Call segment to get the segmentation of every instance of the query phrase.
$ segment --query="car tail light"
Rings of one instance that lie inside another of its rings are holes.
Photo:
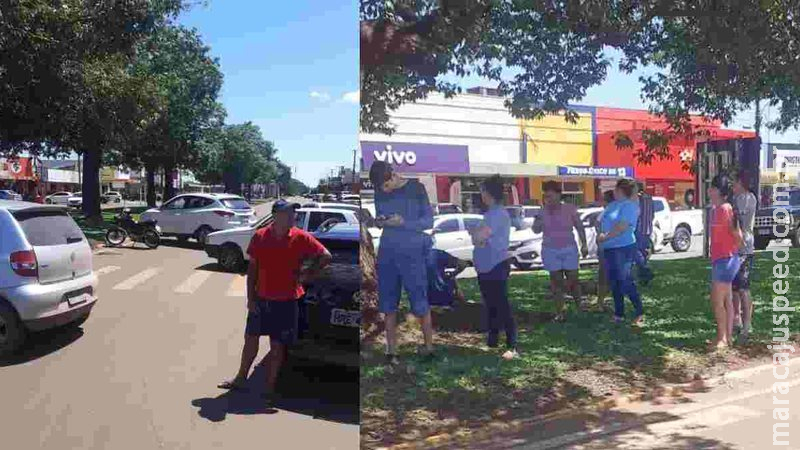
[[[18,275],[26,277],[38,277],[38,266],[35,254],[33,251],[20,251],[18,252],[11,253],[10,258],[10,264],[13,271]]]
[[[222,217],[229,218],[235,216],[235,213],[227,211],[221,211],[217,210],[213,212]]]

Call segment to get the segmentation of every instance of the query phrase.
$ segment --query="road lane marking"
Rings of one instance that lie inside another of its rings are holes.
[[[97,275],[102,275],[114,272],[120,269],[122,267],[116,266],[106,266],[96,270]]]
[[[161,268],[149,268],[135,275],[120,283],[113,288],[115,290],[130,290],[150,279],[161,271]]]
[[[211,276],[211,272],[205,271],[197,271],[192,274],[181,284],[175,288],[174,292],[178,293],[187,294],[192,294]]]
[[[236,276],[232,281],[226,294],[226,296],[231,297],[242,297],[246,296],[246,277],[242,276]]]

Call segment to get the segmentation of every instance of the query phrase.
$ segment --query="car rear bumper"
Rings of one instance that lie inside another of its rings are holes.
[[[72,318],[74,310],[88,311],[87,306],[92,305],[97,301],[96,292],[99,278],[93,273],[86,276],[71,280],[48,284],[31,283],[0,291],[0,295],[11,303],[18,313],[22,321],[26,323],[31,322],[35,325],[41,323],[46,325],[50,321],[58,322],[57,316],[64,315]],[[87,293],[86,301],[71,307],[66,299],[79,296]]]
[[[95,296],[92,301],[83,304],[53,315],[32,320],[22,321],[26,328],[31,331],[38,331],[58,327],[72,322],[89,314],[97,301]]]

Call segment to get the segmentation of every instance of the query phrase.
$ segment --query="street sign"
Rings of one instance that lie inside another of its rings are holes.
[[[565,176],[587,177],[598,178],[634,178],[634,171],[632,167],[615,167],[593,166],[558,166],[558,176]]]

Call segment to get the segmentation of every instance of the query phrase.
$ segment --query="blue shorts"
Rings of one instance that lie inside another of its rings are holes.
[[[245,333],[250,336],[269,336],[272,342],[288,345],[295,343],[298,337],[299,317],[299,301],[273,301],[260,299],[255,301],[256,306],[255,311],[248,311],[246,327]]]
[[[732,283],[738,272],[741,264],[741,261],[738,255],[734,255],[734,256],[713,261],[712,266],[712,281],[727,283]]]
[[[378,251],[377,266],[379,311],[384,314],[397,312],[403,289],[407,292],[411,311],[416,317],[423,317],[430,309],[428,297],[428,280],[427,253],[430,248],[421,246],[418,252],[413,249],[403,249],[399,251],[381,245]]]
[[[542,258],[544,269],[549,272],[566,271],[577,271],[579,268],[579,252],[577,247],[572,246],[570,247],[558,248],[542,247]]]

